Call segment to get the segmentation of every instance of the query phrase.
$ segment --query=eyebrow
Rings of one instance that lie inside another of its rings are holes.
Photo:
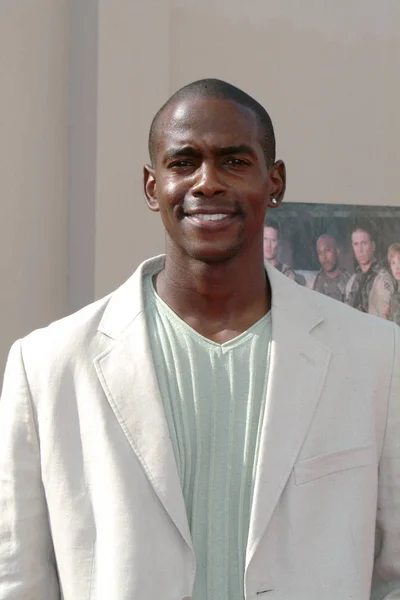
[[[226,147],[218,148],[216,152],[217,156],[223,156],[237,154],[243,154],[251,156],[255,156],[255,152],[252,147],[245,144],[239,145],[233,145]]]
[[[166,151],[163,158],[164,163],[177,158],[186,157],[190,157],[197,158],[201,156],[201,152],[200,152],[192,146],[187,145],[181,147],[171,148]],[[257,156],[254,150],[251,146],[244,144],[216,148],[215,154],[219,157],[238,154],[251,156],[253,157]]]
[[[200,156],[200,152],[193,147],[188,145],[185,146],[169,148],[165,153],[163,159],[164,163],[177,158],[184,157],[196,157]]]

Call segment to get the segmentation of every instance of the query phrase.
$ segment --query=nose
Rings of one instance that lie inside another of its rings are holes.
[[[211,198],[217,195],[221,195],[225,193],[226,187],[222,180],[217,168],[212,162],[204,162],[202,166],[198,171],[198,177],[192,188],[192,195],[199,197],[206,197]]]

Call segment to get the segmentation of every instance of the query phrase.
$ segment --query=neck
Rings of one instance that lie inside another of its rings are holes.
[[[327,272],[328,271],[324,271],[327,277],[329,278],[333,278],[337,277],[340,273],[340,271],[339,267],[335,267],[335,269],[331,271]]]
[[[266,314],[270,308],[270,287],[266,276],[263,259],[262,246],[252,261],[244,252],[223,263],[207,263],[187,257],[178,256],[176,252],[167,252],[164,269],[156,278],[156,289],[161,298],[184,320],[192,327],[206,337],[221,342],[234,337],[247,329]]]
[[[372,265],[372,261],[367,264],[361,265],[360,264],[360,268],[363,273],[366,273],[370,269]]]

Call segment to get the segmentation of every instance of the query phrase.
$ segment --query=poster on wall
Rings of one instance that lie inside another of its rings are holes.
[[[284,203],[278,210],[269,211],[264,228],[264,258],[288,277],[300,284],[345,303],[357,309],[395,322],[400,325],[400,207],[302,203]]]

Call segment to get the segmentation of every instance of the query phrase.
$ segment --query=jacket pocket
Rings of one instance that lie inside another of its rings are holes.
[[[318,456],[298,462],[294,467],[294,476],[296,485],[300,485],[332,474],[338,472],[366,466],[374,464],[374,453],[372,445],[367,447],[360,447]]]

